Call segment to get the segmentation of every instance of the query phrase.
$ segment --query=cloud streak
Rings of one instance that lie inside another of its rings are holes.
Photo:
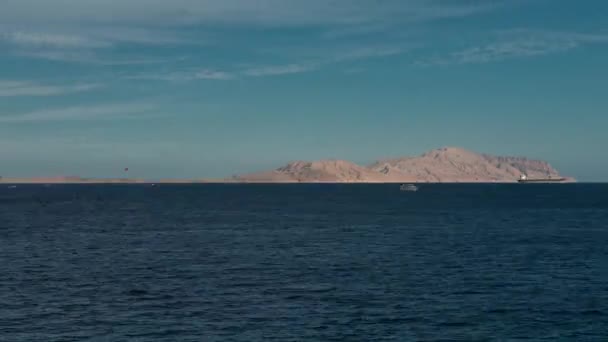
[[[42,28],[25,30],[12,30],[0,25],[0,48],[12,56],[66,63],[88,64],[100,66],[111,66],[161,63],[168,62],[167,58],[154,58],[147,56],[143,56],[137,51],[130,52],[131,57],[117,51],[121,48],[141,45],[154,48],[173,47],[180,45],[199,46],[207,43],[205,39],[192,39],[182,36],[176,32],[166,29],[119,27],[89,27],[85,25],[78,28],[63,27],[60,31],[56,28],[46,29]],[[79,33],[69,33],[75,31]]]
[[[407,50],[399,47],[382,46],[380,47],[365,47],[347,50],[330,55],[292,63],[259,65],[240,67],[235,67],[229,70],[207,69],[196,69],[178,72],[158,73],[151,73],[132,76],[127,77],[127,79],[140,80],[151,80],[175,82],[183,82],[199,80],[219,80],[223,81],[254,77],[266,77],[290,75],[311,72],[318,70],[329,65],[347,62],[392,56],[401,54]]]
[[[293,64],[279,65],[263,66],[251,68],[244,71],[243,74],[246,76],[254,77],[273,76],[285,75],[302,73],[316,70],[322,65],[318,63],[309,63],[297,64]]]
[[[0,30],[0,41],[26,48],[50,48],[73,49],[104,49],[114,47],[118,44],[133,44],[159,46],[166,45],[199,45],[204,44],[207,40],[199,38],[195,39],[183,37],[181,34],[165,29],[164,30],[145,28],[117,27],[106,27],[92,28],[84,26],[79,28],[73,28],[67,27],[60,31],[55,31],[46,29],[34,30]],[[78,30],[79,34],[71,33]]]
[[[416,62],[420,66],[445,65],[472,64],[478,64],[496,62],[511,59],[538,56],[567,51],[589,44],[608,43],[608,35],[596,34],[588,34],[561,32],[545,32],[521,30],[514,30],[503,33],[499,41],[454,52],[442,57],[436,57]]]
[[[194,70],[179,72],[157,73],[139,74],[141,75],[129,76],[125,79],[136,80],[151,80],[173,82],[185,82],[199,80],[208,80],[223,81],[232,80],[238,77],[236,74],[226,71],[211,69],[198,69]]]
[[[0,122],[5,123],[34,123],[56,121],[74,121],[103,120],[114,119],[137,118],[156,109],[155,105],[140,103],[121,103],[119,104],[93,106],[80,106],[36,111],[20,114],[8,116],[0,116]]]
[[[58,34],[34,32],[17,31],[15,32],[8,32],[0,35],[0,38],[10,43],[27,47],[43,47],[66,48],[102,48],[111,47],[110,43],[92,39],[82,36],[67,34]]]
[[[47,0],[4,0],[3,9],[0,13],[0,22],[39,23],[82,23],[91,22],[96,23],[161,25],[190,24],[202,23],[215,24],[279,26],[340,25],[356,25],[364,23],[395,21],[421,21],[441,18],[466,16],[496,7],[496,2],[461,0],[442,1],[438,0],[387,0],[380,2],[373,0],[259,0],[255,1],[247,0],[124,0],[120,1],[94,0],[65,0],[55,1],[50,7]],[[45,9],[32,12],[32,8]]]
[[[0,34],[0,39],[16,45],[28,47],[41,47],[64,48],[106,48],[112,45],[108,42],[102,41],[79,35],[46,33],[22,31],[13,31]]]
[[[43,50],[24,50],[12,53],[14,56],[35,59],[47,60],[53,62],[87,64],[99,66],[127,66],[132,65],[159,64],[178,61],[182,58],[167,59],[169,58],[140,57],[136,56],[130,57],[106,57],[101,54],[96,53],[86,50],[68,50],[47,49]]]
[[[53,85],[37,83],[38,82],[24,81],[0,80],[0,97],[39,96],[37,97],[48,96],[55,96],[88,91],[95,89],[100,88],[101,84],[86,84],[64,85]]]
[[[370,59],[398,55],[404,52],[404,49],[399,47],[364,47],[337,53],[332,56],[328,56],[305,62],[280,65],[263,66],[251,68],[244,71],[243,75],[253,77],[272,76],[276,76],[303,73],[317,70],[328,65],[351,61]]]
[[[165,28],[159,29],[152,28],[104,26],[97,28],[87,28],[87,35],[99,39],[105,40],[117,44],[134,44],[154,46],[197,45],[203,45],[207,43],[208,37],[199,34],[194,37],[191,37],[183,32],[180,32]]]
[[[56,0],[52,5],[46,0],[2,0],[0,15],[0,41],[13,47],[9,51],[12,55],[58,62],[100,65],[122,65],[156,63],[147,56],[108,60],[102,56],[107,52],[116,56],[128,51],[139,54],[136,50],[121,50],[134,45],[145,45],[152,48],[179,45],[199,46],[209,44],[226,44],[227,36],[234,34],[246,34],[250,28],[290,28],[313,27],[326,32],[328,37],[340,38],[417,23],[445,18],[459,18],[494,9],[504,0],[497,0],[490,3],[479,0],[385,0],[380,3],[376,0],[207,0],[123,0],[118,2],[102,0]],[[326,60],[287,61],[282,65],[260,66],[242,73],[253,77],[298,73],[318,69],[320,65],[330,64]],[[212,79],[220,80],[233,79],[234,75],[220,74],[205,74],[197,76],[173,76],[173,78]],[[211,33],[219,34],[221,39]]]

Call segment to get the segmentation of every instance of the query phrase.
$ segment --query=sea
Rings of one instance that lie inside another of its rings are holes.
[[[399,191],[399,185],[327,184],[266,185],[262,184],[136,185],[0,185],[0,341],[402,341],[608,341],[608,184],[422,184],[417,192]]]

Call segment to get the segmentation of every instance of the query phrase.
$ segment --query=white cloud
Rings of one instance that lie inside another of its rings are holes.
[[[193,75],[195,79],[199,79],[220,80],[229,80],[234,78],[235,76],[229,72],[213,70],[202,70],[197,72]]]
[[[123,57],[119,58],[113,57],[106,57],[88,50],[56,50],[23,50],[12,53],[16,56],[37,59],[41,59],[56,62],[88,64],[103,66],[137,65],[146,64],[157,64],[175,61],[167,59],[148,57]]]
[[[525,30],[502,31],[498,41],[484,45],[468,48],[460,51],[454,52],[442,57],[436,57],[417,62],[419,66],[486,63],[510,59],[537,56],[561,52],[574,49],[586,44],[601,43],[608,43],[608,35],[572,33],[564,32],[530,31]]]
[[[198,42],[184,39],[168,31],[160,30],[113,28],[91,29],[83,28],[79,34],[61,33],[30,31],[8,31],[0,25],[0,46],[7,55],[65,63],[88,64],[102,66],[135,65],[164,63],[177,59],[177,57],[173,59],[145,56],[137,51],[132,52],[128,55],[124,53],[117,53],[112,48],[124,43],[129,44],[165,45],[170,44],[203,44]]]
[[[374,58],[385,57],[397,55],[402,54],[406,49],[402,47],[398,46],[369,46],[367,47],[362,47],[344,51],[338,53],[330,59],[336,62]]]
[[[190,37],[184,36],[183,32],[179,32],[164,28],[160,29],[135,27],[97,26],[80,25],[75,27],[71,26],[40,28],[36,29],[32,27],[27,30],[9,28],[4,26],[0,26],[0,40],[23,48],[90,49],[111,48],[118,44],[163,45],[201,45],[206,43],[208,38],[203,36]]]
[[[125,77],[128,79],[137,80],[152,80],[174,82],[184,82],[198,80],[230,80],[234,79],[238,76],[233,73],[225,71],[210,69],[197,69],[193,70],[180,72],[174,72],[162,73],[162,72],[143,74]]]
[[[0,40],[11,45],[8,52],[13,55],[63,62],[103,65],[120,65],[154,63],[148,56],[141,56],[141,50],[122,50],[123,45],[149,45],[156,47],[171,45],[193,45],[216,44],[220,47],[232,44],[229,36],[246,34],[251,27],[256,26],[279,28],[288,27],[315,27],[326,33],[328,37],[336,38],[406,27],[411,24],[444,18],[464,17],[499,7],[505,0],[495,0],[491,2],[480,0],[347,0],[125,0],[117,1],[91,0],[0,0]],[[284,65],[260,67],[244,72],[251,75],[263,74],[274,75],[294,73],[317,69],[319,64],[328,64],[324,58],[301,59],[284,61]],[[126,52],[140,56],[109,61],[102,57],[106,51],[118,56]],[[232,79],[233,75],[203,74],[198,78],[213,79]]]
[[[294,64],[279,65],[267,66],[263,66],[251,68],[244,71],[244,75],[253,77],[272,76],[292,74],[301,73],[312,71],[317,69],[322,65],[319,63],[310,62],[312,63]]]
[[[292,74],[314,71],[328,65],[351,61],[362,60],[385,57],[401,54],[405,51],[403,48],[395,46],[371,46],[365,47],[346,49],[341,51],[325,53],[325,55],[309,61],[297,63],[292,63],[283,65],[265,66],[250,68],[244,71],[244,75],[256,77],[265,76],[272,76]]]
[[[287,25],[349,25],[373,22],[427,20],[449,17],[461,17],[496,7],[496,2],[460,0],[443,1],[439,0],[387,0],[380,2],[373,0],[255,0],[126,0],[118,1],[96,0],[55,0],[51,3],[47,0],[3,0],[0,22],[11,23],[95,23],[163,25],[179,23]]]
[[[144,45],[201,45],[207,42],[208,37],[199,34],[194,37],[190,37],[182,32],[179,32],[165,28],[159,29],[135,27],[127,27],[105,26],[103,27],[87,28],[87,34],[93,37],[109,41],[115,43],[132,43]]]
[[[230,71],[223,71],[210,69],[183,71],[184,72],[150,73],[126,77],[127,79],[138,80],[152,80],[174,82],[184,82],[200,80],[206,80],[223,81],[232,80],[245,77],[252,77],[275,76],[300,73],[311,71],[318,69],[321,65],[317,63],[312,63],[308,64],[297,64],[275,65],[262,66],[252,67],[240,70]]]
[[[35,32],[21,31],[0,33],[0,39],[17,45],[29,47],[33,46],[38,47],[67,48],[104,48],[112,46],[109,42],[102,41],[79,35]]]
[[[233,43],[229,40],[232,34],[245,35],[252,26],[273,27],[315,27],[335,38],[398,27],[415,23],[449,17],[464,17],[494,8],[504,0],[495,0],[490,3],[480,0],[369,0],[123,0],[119,1],[91,0],[0,0],[0,40],[10,43],[8,51],[10,55],[71,63],[82,63],[100,65],[120,65],[154,63],[149,56],[142,56],[141,50],[118,49],[124,45],[148,45],[155,47],[174,45],[196,45],[217,44],[220,48]],[[302,58],[285,61],[284,65],[259,67],[245,72],[251,76],[261,74],[276,75],[302,72],[317,69],[319,64],[328,64],[324,58]],[[192,79],[232,79],[234,75],[218,74],[203,74]],[[103,58],[106,52],[118,57],[127,51],[138,56],[118,60]]]
[[[205,80],[224,81],[247,77],[277,76],[300,73],[311,71],[318,69],[321,65],[317,63],[311,63],[307,64],[297,64],[275,65],[262,66],[252,67],[240,70],[230,71],[223,71],[210,69],[183,71],[184,72],[150,73],[125,77],[128,79],[137,80],[151,80],[173,82],[186,82],[200,80]]]
[[[281,64],[236,66],[229,70],[205,69],[197,69],[178,72],[161,72],[136,75],[127,77],[127,79],[144,80],[153,80],[175,82],[182,82],[200,80],[230,80],[247,77],[257,77],[278,76],[305,73],[314,71],[332,64],[341,63],[352,61],[391,56],[403,53],[405,50],[399,47],[383,46],[376,47],[363,47],[351,49],[343,49],[343,51],[325,53],[328,55],[322,57],[312,58],[298,62]]]
[[[55,85],[36,83],[38,82],[24,81],[0,80],[0,97],[36,96],[53,96],[89,91],[101,87],[101,84],[86,84],[64,85]]]
[[[67,27],[62,30],[52,29],[45,32],[33,30],[26,31],[22,30],[7,30],[6,27],[0,26],[0,48],[3,42],[7,53],[14,56],[46,60],[57,62],[102,65],[128,65],[162,63],[170,60],[166,59],[143,56],[137,51],[129,53],[133,56],[127,56],[123,53],[119,53],[120,57],[106,57],[110,55],[118,55],[111,48],[134,44],[160,46],[188,44],[193,45],[200,45],[205,44],[205,39],[187,39],[170,30],[164,30],[137,28],[113,27],[91,28],[84,26],[77,30],[79,34],[71,34]]]
[[[143,117],[141,116],[154,110],[157,107],[151,104],[139,103],[121,103],[108,105],[71,107],[36,111],[8,116],[0,116],[0,122],[5,123],[45,122],[52,121],[94,120],[134,118]]]

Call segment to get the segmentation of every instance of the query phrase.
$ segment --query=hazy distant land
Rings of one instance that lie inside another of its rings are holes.
[[[296,161],[274,170],[232,177],[231,181],[244,182],[328,182],[361,183],[425,182],[432,183],[473,182],[516,182],[522,174],[526,174],[529,178],[561,178],[560,174],[548,162],[520,157],[505,157],[480,154],[455,147],[446,147],[433,150],[416,157],[405,157],[378,161],[370,165],[364,166],[341,160],[327,160],[308,162]],[[568,177],[569,182],[575,180]]]
[[[505,183],[516,182],[523,173],[530,178],[561,178],[560,173],[548,163],[541,160],[533,160],[523,157],[506,157],[481,154],[455,147],[445,147],[430,151],[416,157],[408,157],[380,160],[370,165],[362,166],[345,160],[296,161],[273,170],[240,175],[222,179],[162,179],[153,181],[141,179],[117,178],[48,177],[34,178],[0,178],[0,183],[64,184],[68,183],[81,184],[184,183],[356,183],[394,183],[413,182],[436,183]],[[574,181],[573,177],[566,181]]]

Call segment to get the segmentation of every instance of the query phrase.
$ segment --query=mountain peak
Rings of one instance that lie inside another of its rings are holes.
[[[329,159],[314,161],[294,161],[273,171],[237,176],[234,180],[249,182],[515,182],[523,173],[532,178],[539,177],[559,177],[558,172],[550,166],[547,162],[523,158],[505,157],[480,154],[458,147],[446,146],[426,152],[418,157],[407,157],[383,160],[378,161],[368,167],[358,165],[349,161],[334,159]]]
[[[421,155],[424,156],[447,155],[477,155],[477,153],[470,151],[460,147],[446,146],[447,147],[443,147],[429,151]]]

